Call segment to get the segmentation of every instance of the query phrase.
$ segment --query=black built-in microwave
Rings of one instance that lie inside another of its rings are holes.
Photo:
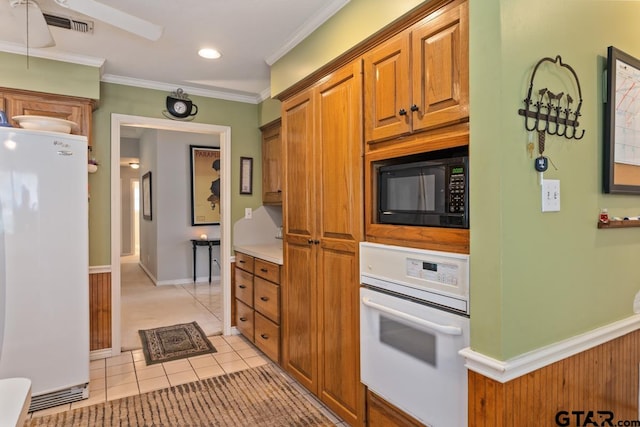
[[[426,160],[415,161],[415,158],[408,158],[406,162],[400,161],[392,164],[382,165],[377,168],[377,217],[378,223],[389,224],[462,228],[469,228],[468,177],[468,155],[446,157],[434,158],[434,154]]]

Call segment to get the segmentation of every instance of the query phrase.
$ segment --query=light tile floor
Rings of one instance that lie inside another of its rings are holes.
[[[154,286],[139,266],[136,258],[122,258],[122,322],[123,352],[117,356],[90,362],[89,398],[82,401],[37,411],[29,415],[34,417],[66,411],[90,405],[186,383],[263,365],[273,362],[241,335],[228,336],[216,335],[221,333],[221,305],[219,284],[176,285]],[[201,326],[216,349],[216,353],[147,366],[145,362],[137,330],[195,321]],[[314,397],[311,393],[280,369],[282,375],[298,389],[337,426],[348,426]],[[171,310],[167,309],[167,303],[171,301]],[[128,338],[125,345],[125,332]]]

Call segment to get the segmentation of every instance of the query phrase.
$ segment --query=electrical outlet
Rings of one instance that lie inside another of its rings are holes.
[[[560,211],[560,180],[542,180],[542,212],[547,212]]]
[[[252,219],[252,208],[245,208],[245,214],[244,218],[247,219]]]

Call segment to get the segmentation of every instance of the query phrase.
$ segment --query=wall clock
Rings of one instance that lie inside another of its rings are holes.
[[[187,94],[181,89],[179,89],[166,97],[166,112],[165,116],[173,119],[192,120],[198,111],[198,107],[189,99]]]

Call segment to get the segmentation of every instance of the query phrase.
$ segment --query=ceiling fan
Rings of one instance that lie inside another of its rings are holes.
[[[162,34],[163,27],[103,4],[94,0],[54,0],[56,4],[71,10],[101,21],[147,39],[154,41],[158,40]],[[42,11],[35,0],[9,0],[13,17],[20,20],[27,29],[25,35],[27,47],[48,47],[55,46],[55,42],[52,37]]]

